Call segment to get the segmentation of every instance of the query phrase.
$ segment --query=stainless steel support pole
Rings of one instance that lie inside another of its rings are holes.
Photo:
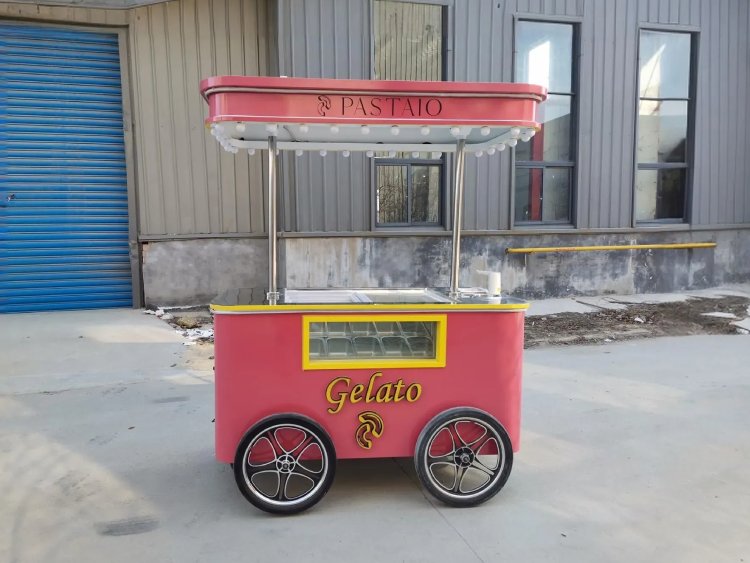
[[[459,282],[460,252],[460,247],[463,213],[464,172],[465,158],[465,139],[458,139],[455,156],[454,171],[453,217],[452,226],[453,231],[452,242],[451,274],[450,279],[450,297],[454,298],[458,296]]]
[[[268,202],[267,206],[268,212],[267,222],[268,238],[268,252],[269,274],[267,300],[270,305],[276,305],[278,300],[279,296],[277,288],[277,261],[278,257],[277,248],[277,161],[276,154],[277,140],[275,136],[269,136],[268,141]]]

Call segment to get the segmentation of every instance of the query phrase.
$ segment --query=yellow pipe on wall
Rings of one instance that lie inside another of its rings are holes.
[[[576,246],[570,247],[540,247],[518,248],[507,248],[505,253],[512,254],[548,253],[557,252],[592,251],[642,250],[640,249],[684,249],[707,248],[714,248],[718,244],[714,242],[699,242],[697,243],[645,244],[621,245]]]

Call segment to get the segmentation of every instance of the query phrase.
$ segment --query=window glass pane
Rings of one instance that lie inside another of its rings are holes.
[[[661,219],[679,219],[684,217],[686,169],[681,169],[637,170],[636,191],[636,217],[638,221],[645,221]]]
[[[572,74],[573,26],[569,24],[548,23],[528,21],[518,21],[516,28],[515,82],[539,84],[551,91],[567,93],[572,92]]]
[[[517,161],[572,161],[572,155],[570,137],[572,96],[550,95],[546,101],[540,105],[540,121],[543,125],[541,130],[528,142],[519,142],[515,149]]]
[[[542,182],[543,168],[516,168],[515,181],[515,222],[542,221]]]
[[[553,167],[543,168],[518,168],[516,170],[515,207],[515,223],[543,221],[548,222],[570,222],[571,182],[571,176],[572,168]]]
[[[640,97],[663,98],[687,98],[689,94],[689,84],[691,45],[691,38],[689,33],[658,32],[654,31],[642,31],[640,38],[639,66],[640,92]]]
[[[440,166],[425,166],[413,165],[411,168],[412,190],[412,196],[411,223],[439,223]]]
[[[663,162],[686,162],[686,144],[688,116],[688,101],[665,101],[641,100],[639,104],[638,139],[638,162],[650,163]]]
[[[443,54],[442,21],[442,7],[428,4],[382,0],[377,0],[374,4],[374,46],[375,78],[389,80],[442,80]]]
[[[571,170],[568,168],[545,168],[544,173],[542,199],[542,217],[544,221],[555,221],[562,222],[570,220],[570,174]]]
[[[408,193],[407,176],[408,166],[388,165],[377,165],[376,172],[376,188],[376,206],[377,224],[402,223],[407,223],[407,199]]]
[[[309,359],[314,361],[359,358],[436,358],[436,346],[437,322],[394,322],[341,322],[315,323],[315,331],[311,323],[309,335]]]

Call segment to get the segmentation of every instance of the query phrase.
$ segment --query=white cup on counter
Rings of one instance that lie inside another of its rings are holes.
[[[500,296],[502,287],[501,280],[501,273],[492,271],[478,270],[477,273],[482,274],[486,276],[486,288],[488,293],[493,296]]]

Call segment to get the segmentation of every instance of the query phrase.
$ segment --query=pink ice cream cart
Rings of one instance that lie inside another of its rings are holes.
[[[452,506],[470,506],[489,500],[506,484],[519,445],[524,301],[500,294],[498,289],[459,287],[459,266],[466,153],[492,155],[529,138],[538,130],[537,108],[547,95],[542,87],[522,84],[373,81],[220,76],[205,79],[200,87],[210,109],[206,127],[227,152],[266,150],[268,161],[267,215],[269,271],[267,288],[238,289],[221,295],[212,304],[215,320],[216,458],[232,465],[239,490],[254,506],[272,513],[296,513],[311,507],[325,495],[333,481],[337,459],[397,457],[413,457],[418,477],[429,494]],[[398,152],[452,154],[454,170],[451,270],[448,288],[278,288],[277,283],[277,156],[283,149],[303,153],[364,152],[371,157]]]

